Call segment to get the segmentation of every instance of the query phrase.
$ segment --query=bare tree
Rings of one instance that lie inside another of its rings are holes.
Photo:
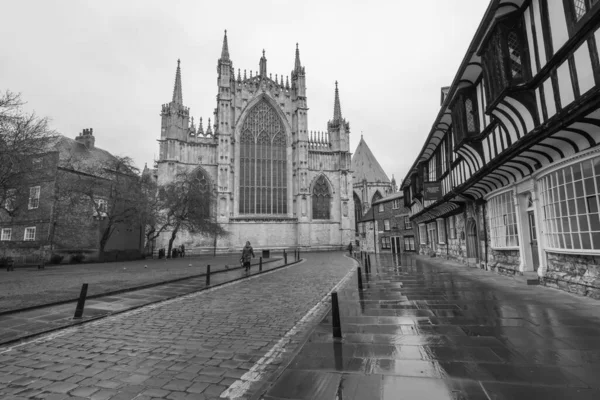
[[[0,210],[4,209],[12,217],[27,200],[28,196],[26,181],[34,168],[33,164],[36,155],[40,155],[48,151],[48,144],[55,133],[48,128],[48,118],[39,118],[33,113],[27,113],[22,110],[23,102],[19,94],[8,91],[0,94]]]
[[[147,254],[150,250],[150,244],[163,232],[169,228],[171,222],[166,212],[164,212],[164,205],[162,200],[158,195],[159,192],[157,182],[148,175],[141,177],[141,188],[142,196],[140,200],[140,210],[141,214],[140,218],[145,228],[145,246],[144,253]]]
[[[117,228],[122,227],[129,227],[141,224],[144,216],[141,186],[138,171],[129,157],[115,157],[113,161],[101,165],[95,164],[77,164],[76,162],[71,165],[72,174],[63,174],[64,179],[58,184],[61,202],[66,202],[69,207],[86,211],[92,210],[92,216],[100,221],[100,240],[99,244],[100,260],[103,257],[106,245]]]
[[[171,236],[169,240],[168,255],[171,255],[173,243],[176,238],[179,231],[184,230],[213,237],[225,236],[228,234],[215,220],[214,206],[211,210],[211,204],[214,204],[214,196],[209,187],[205,185],[192,174],[188,173],[181,173],[176,176],[176,180],[159,189],[159,196],[163,203],[163,209],[167,218],[169,226],[171,229]]]

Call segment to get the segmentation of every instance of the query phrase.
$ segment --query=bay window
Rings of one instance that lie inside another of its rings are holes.
[[[455,146],[460,146],[461,143],[467,139],[478,134],[479,132],[479,121],[476,92],[474,87],[469,87],[458,92],[452,104],[451,108],[452,122],[454,127],[455,141]]]
[[[522,14],[500,20],[482,47],[482,57],[487,103],[491,106],[507,88],[512,88],[526,81],[529,76],[529,69],[527,53],[527,42],[524,30]]]
[[[538,181],[543,214],[544,234],[548,249],[567,250],[600,250],[600,155],[590,159],[578,162],[554,171],[544,176]]]

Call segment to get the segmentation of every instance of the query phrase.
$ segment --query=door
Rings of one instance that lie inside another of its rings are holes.
[[[467,223],[466,236],[467,236],[466,240],[467,250],[467,257],[470,259],[476,259],[471,261],[476,261],[478,257],[477,234],[477,230],[475,221],[471,218]]]
[[[537,272],[539,265],[539,258],[537,238],[537,234],[535,222],[535,218],[534,211],[528,211],[529,230],[531,242],[530,241],[531,249],[533,266],[533,270]]]
[[[392,237],[391,240],[392,253],[395,254],[401,253],[400,252],[400,237]]]

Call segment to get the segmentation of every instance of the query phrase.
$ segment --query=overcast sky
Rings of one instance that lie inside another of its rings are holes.
[[[216,66],[222,47],[223,31],[227,28],[230,55],[235,69],[257,71],[262,49],[266,50],[268,73],[289,76],[294,64],[295,44],[299,42],[301,63],[306,67],[309,129],[325,131],[327,120],[332,119],[335,81],[339,81],[342,114],[351,124],[351,151],[355,150],[362,134],[388,176],[395,175],[399,185],[419,152],[439,110],[441,87],[450,84],[488,4],[488,0],[383,1],[369,0],[334,1],[322,0],[284,1],[197,1],[21,0],[0,2],[2,44],[0,52],[0,90],[19,92],[27,103],[26,110],[51,118],[51,126],[65,136],[74,137],[84,128],[93,128],[97,146],[116,154],[131,156],[139,167],[151,165],[158,152],[161,104],[171,101],[177,58],[181,59],[184,103],[196,120],[202,115],[205,124],[216,106],[217,84]]]

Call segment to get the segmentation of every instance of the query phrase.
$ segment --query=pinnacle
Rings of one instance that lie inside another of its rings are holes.
[[[229,54],[227,36],[227,30],[225,30],[222,48],[221,61],[230,61]]]
[[[182,94],[181,72],[180,65],[180,59],[177,60],[177,65],[175,81],[174,87],[173,94],[172,102],[178,104],[183,105]]]
[[[341,109],[339,97],[338,83],[336,80],[335,85],[335,89],[334,110],[334,114],[333,121],[341,121],[342,119]]]

